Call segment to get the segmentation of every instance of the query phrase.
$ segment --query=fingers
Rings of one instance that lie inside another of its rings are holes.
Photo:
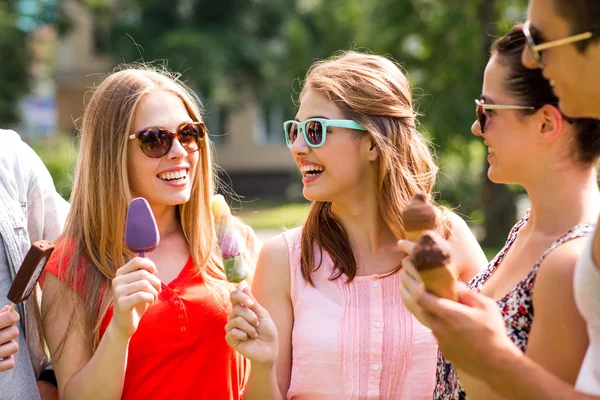
[[[157,270],[155,265],[153,261],[147,258],[138,257],[134,257],[128,262],[123,266],[117,270],[116,275],[124,275],[137,270],[147,270],[150,274],[155,275],[157,274]]]
[[[247,340],[250,338],[256,339],[259,335],[258,334],[257,327],[253,325],[247,320],[240,316],[231,317],[225,327],[225,331],[229,333],[229,332],[236,331],[234,334],[234,338],[238,340],[243,341]]]
[[[14,325],[11,325],[0,330],[0,345],[9,342],[13,340],[19,336],[19,332],[18,328]]]
[[[244,291],[239,290],[235,290],[230,293],[230,299],[233,309],[238,305],[249,307],[254,306],[255,301],[252,297],[249,288],[244,288]]]
[[[234,328],[227,332],[225,337],[226,341],[231,347],[235,348],[237,347],[239,343],[247,341],[249,338],[247,333],[238,329]]]
[[[467,306],[474,308],[485,308],[489,304],[493,304],[494,308],[498,307],[495,302],[495,301],[484,295],[475,292],[469,289],[464,284],[460,283],[457,286],[459,297],[459,302]]]
[[[19,321],[20,317],[19,313],[13,310],[12,311],[8,311],[10,306],[6,305],[8,306],[3,307],[1,312],[0,310],[0,329],[5,329],[3,328],[9,327],[15,324]]]
[[[413,242],[408,240],[399,240],[398,243],[398,248],[402,251],[408,255],[410,255],[413,253],[415,245],[417,245]]]
[[[137,291],[145,291],[154,295],[156,300],[158,299],[158,294],[162,292],[161,283],[160,279],[156,275],[156,269],[154,264],[151,260],[138,257],[136,257],[118,270],[115,277],[112,281],[112,286],[115,297],[120,296],[129,295]]]
[[[136,281],[126,284],[116,284],[113,288],[113,293],[115,298],[125,297],[134,294],[138,292],[145,292],[151,294],[153,297],[153,303],[158,301],[159,292],[148,280],[144,279],[142,280]]]
[[[155,301],[155,296],[149,293],[144,291],[140,291],[126,296],[115,298],[114,302],[114,306],[119,312],[124,314],[130,312],[137,306],[145,303],[149,305],[153,304]]]
[[[0,372],[3,372],[11,369],[14,368],[15,363],[14,362],[14,357],[15,356],[11,355],[3,359],[0,359]]]
[[[412,263],[410,257],[405,257],[402,262],[402,266],[403,270],[404,271],[414,280],[419,283],[422,283],[422,279],[419,273]]]
[[[17,342],[13,340],[7,342],[0,345],[0,359],[3,359],[11,356],[16,353],[19,349],[19,346]]]

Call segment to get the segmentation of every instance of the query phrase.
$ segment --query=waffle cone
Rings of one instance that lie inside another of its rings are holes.
[[[430,292],[438,296],[456,301],[458,301],[458,293],[456,288],[457,276],[452,264],[448,265],[441,265],[437,267],[418,271],[424,283],[425,288]]]
[[[414,230],[410,231],[407,231],[405,232],[407,241],[408,240],[417,243],[422,234],[426,231],[424,230]]]

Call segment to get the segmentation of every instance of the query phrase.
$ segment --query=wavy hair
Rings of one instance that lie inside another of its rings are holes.
[[[412,196],[418,192],[423,192],[431,199],[438,170],[427,142],[417,129],[417,114],[413,107],[410,84],[397,63],[383,56],[347,51],[312,65],[307,74],[300,96],[300,103],[307,90],[313,90],[325,96],[341,110],[345,118],[356,121],[365,127],[379,151],[377,166],[378,171],[377,194],[379,209],[386,224],[398,239],[406,238],[402,220],[402,212]],[[334,263],[335,272],[331,279],[337,279],[344,273],[350,282],[356,275],[357,265],[353,250],[344,227],[337,221],[331,210],[331,203],[316,201],[312,205],[303,227],[301,243],[301,269],[304,279],[312,285],[311,273],[322,265],[316,265],[315,250],[328,252]],[[450,234],[451,224],[445,209],[441,207],[440,227],[447,238]]]

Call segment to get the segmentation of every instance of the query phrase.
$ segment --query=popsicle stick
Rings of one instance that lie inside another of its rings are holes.
[[[15,310],[14,309],[16,305],[15,303],[11,303],[11,305],[9,309],[9,311]]]

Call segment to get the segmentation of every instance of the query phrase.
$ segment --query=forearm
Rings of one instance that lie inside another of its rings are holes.
[[[97,349],[92,357],[82,370],[75,374],[66,384],[61,394],[60,398],[66,400],[114,400],[121,399],[126,371],[129,340],[120,335],[113,327],[112,322],[108,327]]]
[[[493,390],[509,399],[513,400],[599,400],[599,397],[576,392],[572,387],[541,367],[515,347],[512,351],[504,351],[500,361],[500,357],[481,374],[480,379],[484,379]]]
[[[270,367],[266,366],[251,365],[250,374],[246,388],[244,391],[244,400],[284,400],[278,386],[275,366]]]

